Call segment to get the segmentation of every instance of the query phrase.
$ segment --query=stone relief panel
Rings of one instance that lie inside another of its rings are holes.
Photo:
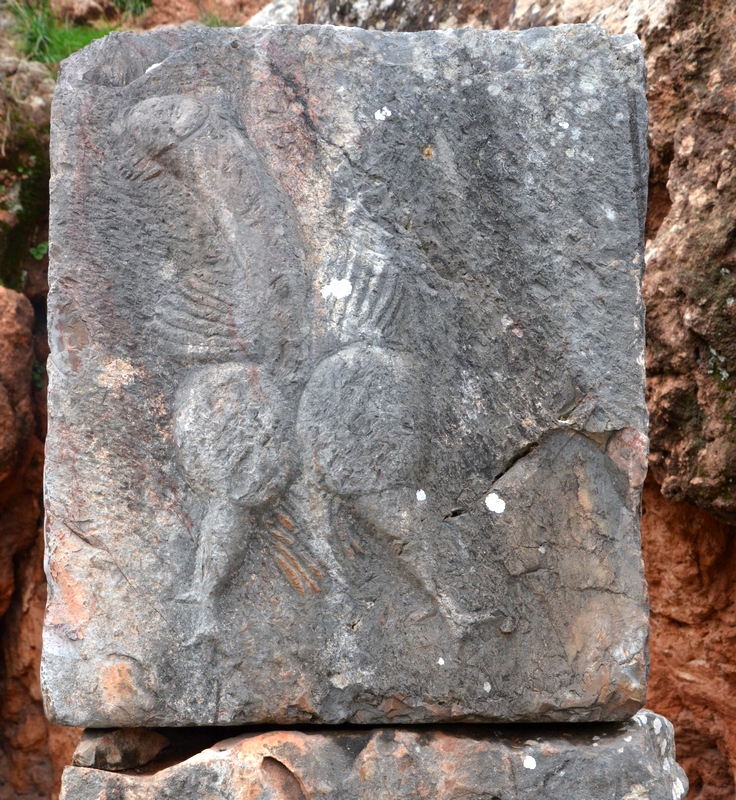
[[[114,35],[66,61],[54,104],[52,202],[52,345],[47,487],[49,601],[45,629],[43,680],[47,710],[54,721],[90,726],[329,722],[389,722],[623,719],[643,704],[648,626],[638,531],[639,498],[646,462],[641,279],[646,176],[644,80],[639,42],[581,26],[513,34],[471,31],[393,34],[301,26],[258,30],[197,30]]]

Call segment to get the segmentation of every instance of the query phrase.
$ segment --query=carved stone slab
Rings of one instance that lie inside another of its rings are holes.
[[[43,683],[48,712],[55,722],[88,726],[470,720],[617,720],[632,714],[644,702],[648,628],[638,529],[639,498],[646,462],[643,311],[639,291],[647,167],[643,63],[638,40],[583,26],[509,33],[465,31],[395,34],[301,26],[256,30],[196,30],[113,35],[65,61],[54,102],[50,303],[52,348],[47,483],[49,605],[45,625]]]
[[[512,731],[484,732],[468,728],[411,730],[390,728],[360,732],[320,732],[278,731],[227,739],[175,765],[154,762],[135,776],[74,767],[65,769],[60,800],[94,800],[113,797],[117,800],[157,800],[162,797],[238,800],[245,797],[255,800],[363,800],[369,798],[404,800],[427,797],[449,800],[484,798],[559,800],[589,800],[594,797],[615,800],[683,800],[689,786],[683,770],[676,764],[672,726],[666,719],[650,712],[639,712],[630,722],[617,725],[574,726],[548,731],[536,727]]]

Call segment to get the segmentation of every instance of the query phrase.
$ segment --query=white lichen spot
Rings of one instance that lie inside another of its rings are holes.
[[[388,107],[384,106],[379,110],[374,113],[374,116],[377,121],[384,121],[388,118],[392,116],[392,113]]]
[[[343,299],[350,295],[352,291],[352,283],[347,279],[334,279],[320,290],[323,298],[334,297],[338,299]]]
[[[502,87],[497,84],[492,84],[487,87],[488,93],[492,96],[497,96],[501,94],[503,90]]]
[[[545,554],[546,552],[546,548],[545,546],[542,546],[538,547],[538,552],[541,554]]]
[[[416,493],[416,498],[418,502],[422,502],[426,501],[426,494],[423,490],[419,489]]]
[[[490,682],[486,681],[483,685],[483,688],[486,693],[490,693],[492,687],[491,686]]]
[[[528,769],[535,769],[537,764],[535,758],[530,755],[526,755],[523,760],[523,766]]]
[[[559,122],[559,126],[564,129],[568,129],[569,128],[569,124],[568,122],[563,120]]]
[[[628,743],[632,741],[632,736],[630,735],[628,735],[624,737],[624,741]]]
[[[437,663],[439,664],[437,665],[443,666],[445,665],[445,661],[444,658],[440,657],[439,656]]]
[[[661,719],[655,718],[652,723],[655,734],[658,735],[660,734],[662,727]]]
[[[488,510],[496,514],[501,514],[505,511],[506,503],[498,494],[491,492],[485,497],[485,504]]]
[[[685,793],[684,787],[680,779],[676,778],[673,784],[672,792],[673,800],[681,800]]]
[[[733,306],[734,302],[735,302],[734,297],[730,296],[726,299],[726,306],[729,308]]]
[[[575,154],[575,153],[574,149],[567,149],[565,152],[566,156],[569,158],[573,158]]]
[[[146,69],[146,74],[150,73],[151,72],[161,66],[163,62],[159,62],[153,64]]]
[[[640,725],[646,725],[648,721],[647,715],[640,712],[633,716],[633,719]]]

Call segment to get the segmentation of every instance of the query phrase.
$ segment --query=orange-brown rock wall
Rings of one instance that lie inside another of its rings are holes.
[[[43,571],[42,509],[43,438],[45,427],[45,386],[39,377],[37,388],[33,386],[34,369],[40,376],[38,356],[45,354],[45,341],[34,333],[36,322],[33,306],[23,294],[0,287],[0,478],[0,574],[0,800],[48,798],[58,793],[59,774],[64,762],[70,758],[78,733],[52,726],[45,719],[42,708],[39,681],[41,630],[46,592]]]
[[[675,726],[678,760],[689,775],[691,800],[733,800],[736,765],[736,569],[736,540],[734,528],[687,504],[674,502],[664,497],[655,481],[649,478],[645,487],[643,502],[642,539],[651,606],[651,671],[647,705],[670,719]]]

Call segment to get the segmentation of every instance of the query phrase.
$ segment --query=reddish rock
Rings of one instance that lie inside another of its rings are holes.
[[[53,726],[45,718],[41,702],[39,680],[42,621],[46,597],[46,587],[42,568],[43,544],[39,529],[34,525],[35,534],[32,547],[19,558],[16,572],[17,586],[11,605],[0,626],[0,800],[43,800],[58,797],[61,773],[65,765],[71,763],[72,754],[80,733],[78,729]]]
[[[39,686],[40,630],[46,597],[41,536],[42,506],[41,502],[45,416],[44,362],[47,351],[42,313],[34,319],[34,309],[24,296],[0,287],[0,523],[0,800],[45,800],[58,794],[61,769],[68,763],[79,731],[51,726],[43,715]],[[46,221],[45,150],[48,146],[49,109],[54,83],[48,66],[18,59],[5,38],[0,40],[0,116],[4,119],[0,152],[0,283],[25,288],[25,292],[41,313],[47,288],[45,276],[46,259],[36,260],[28,250],[47,239]]]
[[[190,21],[197,21],[201,20],[232,25],[241,25],[266,5],[269,0],[152,0],[151,7],[146,15],[144,23],[145,27],[150,29],[166,25],[175,25]]]
[[[0,484],[18,467],[23,447],[29,438],[33,427],[33,416],[31,402],[31,372],[33,364],[33,308],[25,297],[11,290],[0,287]]]
[[[690,800],[726,800],[734,797],[734,773],[736,766],[736,662],[734,658],[736,635],[736,531],[703,511],[665,498],[651,477],[645,486],[643,501],[642,538],[651,605],[650,678],[647,700],[649,706],[670,719],[675,724],[678,758],[690,780]]]
[[[36,535],[38,518],[41,511],[39,496],[43,458],[43,446],[33,437],[34,423],[31,392],[31,377],[34,358],[33,345],[33,309],[28,300],[16,292],[0,287],[0,617],[6,612],[14,590],[13,557],[17,552],[30,546]]]
[[[34,800],[58,796],[61,769],[69,760],[80,731],[49,725],[43,713],[38,676],[40,667],[41,631],[46,595],[46,587],[43,572],[42,512],[43,444],[40,438],[45,430],[45,391],[33,392],[32,371],[35,357],[45,355],[44,344],[33,339],[34,311],[28,300],[20,294],[0,287],[0,639],[0,800]]]

